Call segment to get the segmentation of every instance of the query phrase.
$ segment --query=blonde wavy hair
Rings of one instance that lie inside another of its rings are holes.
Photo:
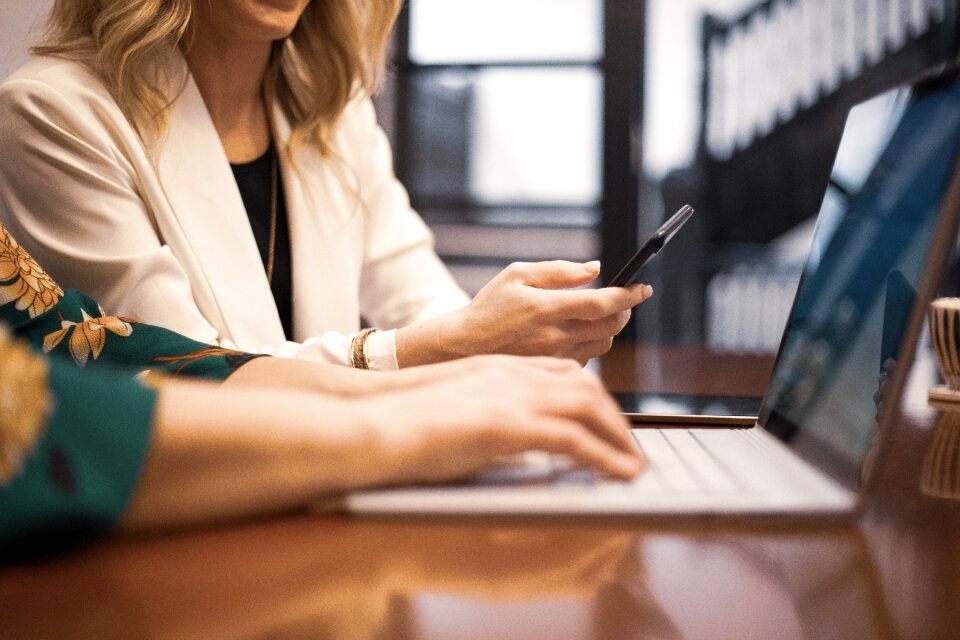
[[[324,156],[330,155],[330,133],[347,104],[362,91],[373,95],[381,83],[389,37],[402,0],[311,0],[289,38],[276,43],[265,81],[265,90],[276,98],[292,127],[291,146],[303,143],[316,145]],[[196,0],[56,0],[49,14],[46,37],[31,49],[34,54],[59,57],[83,63],[100,76],[126,115],[141,134],[159,135],[165,130],[170,98],[164,88],[169,79],[156,75],[166,67],[161,63],[171,46],[183,46]]]

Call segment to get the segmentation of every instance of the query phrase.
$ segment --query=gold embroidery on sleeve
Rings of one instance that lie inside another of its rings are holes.
[[[11,339],[7,331],[0,326],[0,417],[0,485],[6,484],[14,478],[22,467],[24,458],[32,451],[46,423],[47,416],[52,406],[48,386],[47,364],[25,345]]]
[[[31,318],[35,317],[56,305],[64,293],[57,284],[33,259],[0,224],[0,281],[6,284],[0,284],[0,304],[15,303],[16,310],[28,311]]]
[[[43,349],[44,353],[51,351],[69,334],[68,346],[70,354],[79,366],[84,366],[91,355],[96,360],[102,351],[106,341],[105,329],[121,337],[126,337],[132,334],[133,329],[131,323],[122,318],[114,316],[105,317],[100,309],[100,317],[90,317],[84,309],[80,309],[84,320],[79,323],[61,319],[61,329],[46,335],[43,341]]]
[[[217,347],[207,347],[179,356],[158,356],[153,358],[154,362],[168,363],[172,365],[179,363],[183,363],[174,371],[174,375],[180,374],[184,368],[194,362],[208,357],[223,356],[245,356],[248,354],[234,350]]]

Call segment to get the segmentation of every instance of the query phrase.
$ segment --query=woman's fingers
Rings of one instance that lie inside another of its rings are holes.
[[[600,263],[596,261],[585,263],[578,263],[560,260],[531,263],[512,263],[503,273],[510,279],[518,281],[522,284],[540,289],[568,289],[585,285],[596,279],[600,271]]]
[[[507,445],[500,457],[528,451],[540,451],[553,455],[561,455],[570,459],[576,466],[594,469],[605,475],[628,480],[638,474],[645,466],[645,460],[636,451],[624,452],[611,447],[609,443],[582,429],[578,424],[559,419],[541,421],[528,431],[522,430],[513,434],[514,442]]]
[[[569,321],[562,326],[570,337],[572,343],[586,342],[615,336],[626,326],[633,312],[628,309],[602,318],[586,320],[576,319]]]
[[[607,441],[598,437],[592,432],[584,429],[575,423],[559,419],[541,422],[531,434],[522,434],[524,450],[539,450],[547,453],[567,456],[580,466],[593,468],[605,474],[620,478],[632,478],[643,469],[645,461],[635,449],[626,451],[615,448]]]
[[[646,462],[637,449],[628,443],[622,447],[610,442],[605,436],[610,433],[596,429],[596,425],[590,427],[582,421],[558,415],[540,415],[522,423],[497,427],[489,431],[480,430],[459,441],[456,446],[460,451],[444,457],[444,464],[453,463],[453,467],[445,466],[448,477],[456,477],[478,471],[505,457],[529,451],[539,451],[568,457],[578,466],[594,469],[602,473],[619,478],[631,478],[643,469]],[[437,472],[442,468],[436,464],[430,466],[430,474]],[[451,456],[464,464],[459,469]],[[449,479],[435,475],[433,479]]]
[[[590,289],[540,292],[545,298],[545,304],[549,306],[551,313],[556,317],[574,319],[600,319],[637,306],[653,295],[653,289],[649,285],[638,284],[627,287],[607,287],[596,289]]]
[[[549,325],[549,331],[545,328],[536,334],[543,337],[542,346],[545,352],[556,356],[572,358],[582,363],[609,350],[612,339],[625,327],[631,316],[631,308],[649,297],[651,289],[646,285],[638,285],[632,289],[620,289],[616,295],[605,295],[608,290],[549,292],[554,295],[548,317],[556,318]]]
[[[634,449],[629,437],[629,426],[616,403],[596,376],[579,368],[555,373],[544,371],[529,371],[523,374],[523,384],[530,385],[525,395],[535,415],[550,418],[559,418],[575,423],[620,451],[631,453]]]
[[[565,418],[577,422],[620,451],[631,453],[635,450],[629,435],[629,425],[624,417],[618,404],[602,387],[601,383],[589,373],[582,372],[583,380],[577,389],[562,389],[562,397],[552,398],[552,409]]]
[[[606,353],[611,348],[613,339],[623,328],[629,320],[631,311],[624,311],[617,314],[597,320],[572,320],[561,323],[549,331],[541,332],[542,340],[534,344],[540,352],[549,353],[558,358],[567,358],[578,361],[583,366],[588,360]]]

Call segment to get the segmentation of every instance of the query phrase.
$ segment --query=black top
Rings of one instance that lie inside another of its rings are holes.
[[[275,151],[272,145],[262,156],[250,162],[231,165],[266,272],[269,256],[272,194],[274,158]],[[272,283],[271,288],[286,338],[292,340],[292,279],[289,231],[283,185],[277,164],[276,184],[277,188],[277,216]]]

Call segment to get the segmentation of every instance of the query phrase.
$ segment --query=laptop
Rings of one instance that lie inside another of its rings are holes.
[[[346,511],[368,514],[586,515],[695,515],[854,514],[869,483],[864,462],[882,460],[885,439],[876,437],[879,425],[894,419],[923,324],[927,301],[934,296],[956,236],[960,202],[960,81],[955,75],[892,90],[854,107],[849,114],[770,381],[756,421],[748,426],[659,428],[635,425],[630,434],[649,464],[633,481],[614,481],[570,466],[566,459],[534,452],[495,466],[461,483],[369,490],[344,496]]]

